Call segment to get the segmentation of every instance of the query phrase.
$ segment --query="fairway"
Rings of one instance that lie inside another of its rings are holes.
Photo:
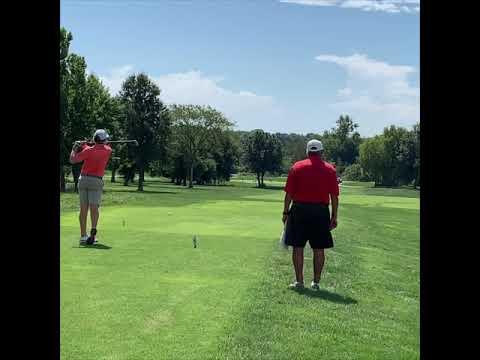
[[[282,178],[266,181],[267,189],[254,188],[256,182],[243,179],[221,186],[197,186],[192,189],[173,185],[164,179],[147,179],[144,193],[138,193],[135,187],[106,181],[98,231],[99,246],[79,248],[78,205],[77,193],[61,194],[61,356],[62,360],[244,359],[419,359],[419,192],[414,190],[373,188],[370,183],[343,183],[340,190],[339,227],[334,231],[335,247],[326,253],[326,262],[318,293],[307,289],[298,293],[286,288],[294,278],[290,251],[283,250],[277,245],[282,228],[281,218],[283,203]],[[312,275],[312,256],[308,244],[305,253],[305,280],[309,285]],[[198,236],[198,248],[193,248],[192,237]]]

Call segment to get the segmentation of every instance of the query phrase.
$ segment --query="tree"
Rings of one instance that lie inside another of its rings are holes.
[[[415,175],[414,186],[416,187],[420,186],[420,123],[416,123],[413,128],[415,153],[414,169]]]
[[[68,76],[66,82],[66,99],[67,109],[64,139],[66,149],[71,148],[72,144],[75,140],[82,139],[90,137],[94,129],[94,124],[91,120],[89,110],[87,94],[88,94],[87,87],[86,63],[85,58],[75,54],[70,54],[67,59]],[[78,179],[80,174],[81,164],[73,164],[71,167],[75,187],[75,191],[78,191]]]
[[[116,182],[116,172],[118,169],[120,165],[120,157],[117,157],[113,156],[115,157],[111,157],[110,161],[110,165],[109,163],[112,172],[111,177],[111,182],[114,183]]]
[[[309,139],[315,138],[320,139],[320,136],[311,134],[304,135],[292,134],[294,133],[289,134],[275,133],[276,137],[278,138],[281,143],[283,155],[283,164],[282,166],[284,171],[289,169],[294,162],[304,159],[306,156],[306,144]]]
[[[119,129],[118,122],[120,110],[118,101],[110,96],[108,91],[98,78],[94,75],[87,76],[86,71],[87,66],[84,58],[75,54],[69,54],[69,47],[73,36],[63,28],[60,28],[60,142],[60,190],[65,192],[65,166],[70,166],[75,184],[75,192],[78,188],[78,178],[80,174],[81,164],[69,165],[68,157],[73,141],[91,137],[95,128],[107,128],[110,134],[117,134]]]
[[[197,184],[203,185],[206,184],[210,184],[217,180],[217,173],[216,171],[217,165],[214,159],[208,158],[203,158],[196,162],[194,172],[194,178]]]
[[[234,140],[231,132],[224,132],[222,135],[218,136],[217,143],[216,143],[211,156],[216,164],[216,176],[219,181],[229,181],[231,176],[235,169],[235,166],[238,162],[240,154],[240,150],[238,144]]]
[[[331,129],[331,131],[325,131],[321,139],[324,145],[326,158],[340,166],[337,170],[341,174],[343,166],[347,166],[354,163],[359,154],[359,148],[361,141],[360,135],[356,130],[358,126],[348,115],[344,116],[342,114],[336,123],[336,127]]]
[[[355,163],[345,168],[343,175],[343,179],[353,181],[363,181],[367,180],[364,175],[362,167],[357,163]]]
[[[189,181],[189,187],[193,188],[194,170],[196,164],[200,159],[200,155],[211,149],[211,144],[214,143],[223,132],[230,129],[233,124],[220,112],[208,106],[190,105],[172,105],[170,109],[172,120],[173,135],[178,146],[184,156],[185,161],[188,165],[189,171],[188,177]]]
[[[172,135],[170,143],[167,152],[168,156],[166,162],[164,175],[170,178],[172,183],[179,185],[184,184],[182,185],[186,186],[187,176],[187,165],[185,161],[185,157],[182,150],[178,144],[174,135]]]
[[[244,139],[243,146],[243,151],[245,159],[245,162],[250,170],[256,174],[258,187],[265,187],[263,179],[266,172],[280,172],[282,169],[282,159],[283,157],[280,140],[274,135],[267,133],[262,130],[254,130]]]
[[[123,111],[121,123],[125,133],[129,138],[137,140],[138,146],[134,148],[130,148],[130,157],[134,159],[139,172],[138,191],[143,191],[144,176],[145,170],[151,160],[162,160],[166,155],[166,144],[169,134],[170,120],[168,110],[159,99],[160,89],[150,80],[146,74],[142,73],[141,74],[129,76],[122,85],[120,93],[120,101]],[[131,170],[128,173],[130,179]]]
[[[399,127],[391,126],[384,129],[383,134],[367,140],[360,146],[360,164],[370,178],[375,180],[375,185],[394,186],[405,184],[409,184],[415,181],[417,174],[416,163],[419,162],[419,153],[417,158],[417,152],[416,133],[417,129],[410,131]]]
[[[384,149],[389,171],[385,172],[384,177],[384,185],[395,186],[411,183],[415,178],[415,140],[413,132],[401,127],[390,126],[389,128],[385,128],[383,134],[384,140]]]
[[[106,87],[96,75],[91,74],[87,77],[86,86],[86,93],[87,111],[89,115],[89,121],[91,121],[94,129],[106,129],[109,135],[113,138],[119,138],[122,136],[121,119],[122,111],[120,99],[116,97],[112,97]]]
[[[67,61],[70,43],[72,40],[72,34],[62,27],[60,29],[60,44],[59,48],[60,54],[60,96],[59,127],[59,137],[60,157],[59,161],[60,167],[60,191],[64,193],[66,189],[65,182],[65,174],[64,167],[67,162],[67,153],[69,149],[68,145],[66,143],[67,121],[67,84],[68,72]]]
[[[366,173],[368,177],[374,181],[376,186],[382,184],[386,173],[388,170],[388,164],[385,151],[385,140],[382,135],[378,135],[373,138],[364,141],[360,146],[360,151],[359,162],[361,166]]]

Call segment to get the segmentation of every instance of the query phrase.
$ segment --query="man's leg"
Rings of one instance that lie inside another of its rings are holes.
[[[78,190],[80,202],[80,211],[79,218],[81,234],[81,239],[87,235],[87,219],[88,213],[89,195],[88,190],[85,185],[85,179],[80,176],[78,183]]]
[[[81,237],[83,237],[87,235],[87,222],[88,206],[89,208],[88,203],[81,203],[80,206],[80,211],[79,218],[81,233]]]
[[[296,281],[302,283],[303,283],[303,272],[304,252],[304,248],[300,247],[293,247],[292,255],[292,259],[295,271],[296,277]]]
[[[91,230],[89,240],[88,238],[87,243],[92,244],[96,242],[95,237],[97,230],[96,230],[99,218],[99,205],[100,205],[103,188],[103,181],[96,178],[92,184],[93,189],[89,194],[89,202],[91,221]]]
[[[313,256],[314,278],[314,282],[317,283],[320,281],[322,269],[323,269],[325,256],[324,253],[324,249],[313,249]]]
[[[91,204],[89,205],[90,209],[91,224],[91,228],[96,230],[99,217],[99,208],[97,204]]]

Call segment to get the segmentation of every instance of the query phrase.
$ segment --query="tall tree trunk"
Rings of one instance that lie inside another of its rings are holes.
[[[194,166],[194,162],[192,161],[190,166],[189,181],[189,188],[193,188],[193,176]]]
[[[183,186],[187,186],[187,182],[186,184],[187,179],[186,174],[183,178],[182,183]]]
[[[66,191],[66,187],[65,174],[63,165],[61,165],[60,168],[60,192],[64,192]]]
[[[116,182],[116,178],[115,177],[117,168],[116,167],[115,165],[112,169],[112,171],[111,182],[114,183]]]
[[[143,191],[144,175],[144,166],[142,163],[139,168],[139,174],[138,187],[138,191]]]
[[[257,178],[257,182],[259,189],[261,187],[260,176],[260,174],[258,173],[256,174]]]
[[[78,192],[78,182],[81,170],[81,168],[79,164],[73,164],[71,168],[72,170],[72,174],[74,182],[74,190],[77,194]]]
[[[264,174],[262,171],[261,176],[261,187],[264,188],[265,187],[264,180]]]

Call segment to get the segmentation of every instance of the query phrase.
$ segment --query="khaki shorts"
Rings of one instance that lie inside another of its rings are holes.
[[[78,188],[80,199],[80,204],[85,204],[100,205],[103,189],[104,184],[102,179],[94,177],[88,176],[80,175],[78,183]]]

